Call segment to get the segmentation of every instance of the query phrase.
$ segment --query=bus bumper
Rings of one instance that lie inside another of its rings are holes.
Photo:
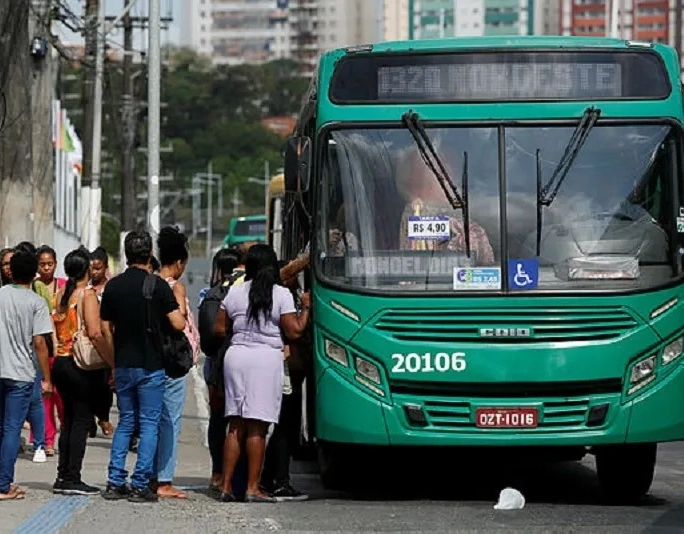
[[[391,394],[383,400],[365,388],[363,384],[352,382],[332,367],[325,368],[319,376],[316,401],[317,411],[317,438],[330,442],[371,445],[421,446],[515,446],[528,447],[551,446],[587,446],[629,443],[674,441],[684,439],[684,365],[679,362],[669,373],[629,398],[623,393],[586,395],[575,398],[533,398],[517,399],[439,397],[427,395]],[[532,429],[484,429],[476,427],[475,414],[478,407],[538,407],[540,412],[540,426]],[[461,422],[455,426],[436,425],[429,415],[430,402],[460,404]],[[420,426],[411,423],[405,408],[406,404],[420,405],[428,414],[428,424]],[[592,428],[586,425],[592,406],[607,405],[607,415],[601,424]],[[564,413],[563,405],[569,407]]]

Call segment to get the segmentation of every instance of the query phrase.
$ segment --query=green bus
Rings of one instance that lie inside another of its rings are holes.
[[[262,242],[266,242],[266,231],[267,223],[265,214],[260,214],[231,218],[229,225],[229,230],[224,239],[223,243],[224,247],[229,247],[252,241]]]
[[[679,62],[675,51],[666,45],[604,38],[550,37],[484,37],[383,43],[336,50],[322,56],[285,152],[284,255],[291,258],[309,243],[312,261],[307,283],[313,293],[314,430],[323,482],[328,487],[341,487],[354,464],[356,446],[393,447],[504,447],[511,451],[530,449],[573,461],[594,454],[600,483],[608,495],[620,499],[643,496],[652,484],[658,443],[684,439],[684,253],[683,112]]]

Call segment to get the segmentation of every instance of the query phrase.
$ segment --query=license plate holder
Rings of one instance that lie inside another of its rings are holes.
[[[536,428],[539,422],[538,409],[530,407],[524,408],[480,408],[476,409],[476,426],[479,428],[502,428],[513,429],[518,428],[522,429],[529,428]]]

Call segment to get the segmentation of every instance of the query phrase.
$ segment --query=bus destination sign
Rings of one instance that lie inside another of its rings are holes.
[[[618,64],[574,64],[570,63],[544,64],[523,63],[519,64],[486,64],[452,65],[447,64],[379,67],[378,72],[378,100],[385,100],[425,98],[439,100],[487,100],[567,98],[619,98],[622,94],[622,67]]]
[[[640,51],[525,51],[413,54],[392,54],[351,57],[339,62],[332,80],[330,95],[333,101],[341,103],[368,102],[467,102],[569,100],[662,99],[670,95],[670,85],[664,65],[656,53]]]

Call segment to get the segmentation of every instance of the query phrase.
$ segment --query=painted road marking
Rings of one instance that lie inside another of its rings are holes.
[[[75,513],[87,504],[91,497],[87,496],[58,496],[48,502],[14,530],[13,529],[12,534],[56,534],[69,523]]]

